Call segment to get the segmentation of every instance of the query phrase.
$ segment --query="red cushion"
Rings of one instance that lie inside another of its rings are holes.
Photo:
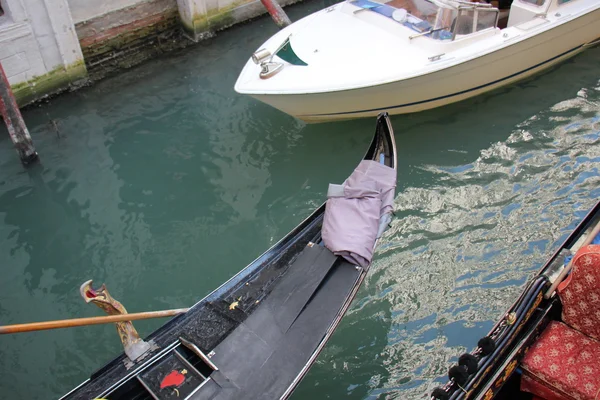
[[[600,342],[592,339],[558,321],[552,321],[524,357],[522,364],[524,374],[521,389],[535,394],[549,400],[559,399],[596,400],[600,399]],[[543,385],[546,390],[544,394],[537,391],[538,384]],[[557,397],[545,397],[548,391]]]
[[[531,393],[535,393],[533,400],[571,400],[571,398],[563,395],[559,392],[555,390],[551,387],[547,387],[544,383],[538,381],[534,378],[526,374],[523,374],[521,380],[521,390],[526,391]]]
[[[558,292],[563,306],[562,321],[571,327],[594,339],[600,340],[600,245],[589,245],[581,248],[576,254],[573,259],[572,270],[568,278],[559,285]]]

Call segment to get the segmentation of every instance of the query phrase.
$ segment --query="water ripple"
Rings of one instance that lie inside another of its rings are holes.
[[[107,283],[112,294],[132,312],[188,306],[229,278],[306,217],[323,202],[328,182],[343,182],[362,155],[373,131],[372,119],[309,126],[231,89],[247,56],[278,28],[266,17],[221,33],[214,39],[148,63],[24,113],[43,163],[25,171],[19,164],[6,134],[0,134],[0,313],[2,324],[97,315],[100,311],[82,302],[76,289],[85,280]],[[383,239],[375,262],[350,311],[293,398],[422,399],[444,376],[450,363],[485,334],[531,276],[600,196],[598,164],[600,157],[600,85],[598,81],[599,49],[592,49],[538,77],[455,105],[417,114],[394,117],[399,166],[397,217]],[[53,399],[68,391],[122,350],[112,325],[0,337],[0,399]],[[286,9],[294,20],[325,5],[325,1],[316,0]],[[137,328],[144,337],[164,321],[136,322]],[[59,132],[50,129],[49,118],[57,124]]]
[[[309,385],[327,386],[322,389],[334,399],[339,392],[325,380],[333,373],[339,381],[351,383],[346,394],[353,398],[401,399],[424,398],[436,386],[445,381],[446,371],[461,353],[472,348],[480,337],[484,336],[504,310],[510,305],[522,287],[600,196],[600,176],[597,166],[600,155],[598,143],[600,112],[600,92],[595,88],[583,88],[575,98],[559,101],[516,123],[505,139],[492,142],[462,164],[422,163],[416,167],[432,177],[425,185],[405,185],[394,201],[398,216],[383,240],[365,287],[328,348],[299,391],[297,398],[309,398]],[[352,346],[348,338],[361,335],[370,352]],[[381,333],[360,331],[369,324],[381,325]],[[338,369],[341,360],[348,364],[348,371]]]

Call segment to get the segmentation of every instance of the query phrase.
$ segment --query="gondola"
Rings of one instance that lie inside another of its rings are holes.
[[[332,209],[331,198],[277,243],[240,272],[181,315],[169,321],[142,341],[138,337],[133,339],[144,344],[140,352],[130,349],[92,374],[90,378],[67,394],[62,399],[275,399],[289,397],[311,366],[340,322],[369,270],[369,264],[349,263],[347,254],[336,255],[324,245],[322,229]],[[396,152],[392,127],[387,114],[382,112],[377,118],[375,135],[359,167],[364,163],[385,169],[393,179],[391,194],[393,200],[396,177]],[[391,218],[391,209],[382,210],[378,215],[376,231],[370,251],[374,250],[380,235]],[[91,282],[82,286],[82,295],[90,300],[106,299],[105,288],[92,289]],[[122,337],[125,333],[126,327],[118,330]]]
[[[526,284],[522,293],[515,303],[505,312],[486,337],[480,339],[474,351],[460,355],[457,364],[448,369],[449,382],[433,391],[430,398],[440,400],[477,399],[594,400],[600,397],[600,201],[592,209],[566,240],[535,276]]]

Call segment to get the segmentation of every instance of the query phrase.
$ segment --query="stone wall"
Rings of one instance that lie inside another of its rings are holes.
[[[267,12],[259,0],[106,0],[99,2],[91,2],[87,0],[68,0],[73,17],[88,71],[92,79],[98,79],[110,72],[122,68],[130,67],[156,55],[177,48],[184,47],[204,38],[211,37],[215,32],[237,23],[253,18]],[[283,6],[299,0],[278,0]]]
[[[76,22],[75,26],[87,67],[92,79],[97,79],[116,69],[127,68],[155,55],[186,44],[180,40],[180,25],[178,19],[177,4],[175,0],[116,0],[90,3],[89,0],[69,0]]]
[[[266,13],[266,9],[259,0],[177,0],[181,23],[185,30],[192,39],[197,40],[204,37],[208,37],[220,30],[224,29],[240,22],[246,21]],[[282,7],[302,0],[276,0]]]
[[[66,0],[0,0],[5,14],[0,17],[0,60],[17,99],[21,105],[68,88],[87,76],[80,47]]]
[[[104,0],[100,1],[80,0],[68,0],[73,20],[75,24],[93,19],[94,18],[119,10],[129,7],[141,2],[140,0]]]
[[[203,38],[212,36],[220,30],[267,12],[259,0],[10,0],[0,0],[4,14],[0,18],[0,59],[20,105],[25,104],[51,94],[79,85],[83,81],[99,79],[111,71],[132,66],[158,54],[189,45]],[[281,5],[287,5],[300,0],[278,0]]]

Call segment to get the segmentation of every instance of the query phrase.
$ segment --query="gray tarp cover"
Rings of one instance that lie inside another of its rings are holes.
[[[346,181],[341,185],[330,184],[322,231],[322,236],[325,246],[334,253],[343,257],[351,263],[366,267],[371,261],[376,240],[390,221],[395,190],[396,180],[396,170],[374,161],[363,160]]]

